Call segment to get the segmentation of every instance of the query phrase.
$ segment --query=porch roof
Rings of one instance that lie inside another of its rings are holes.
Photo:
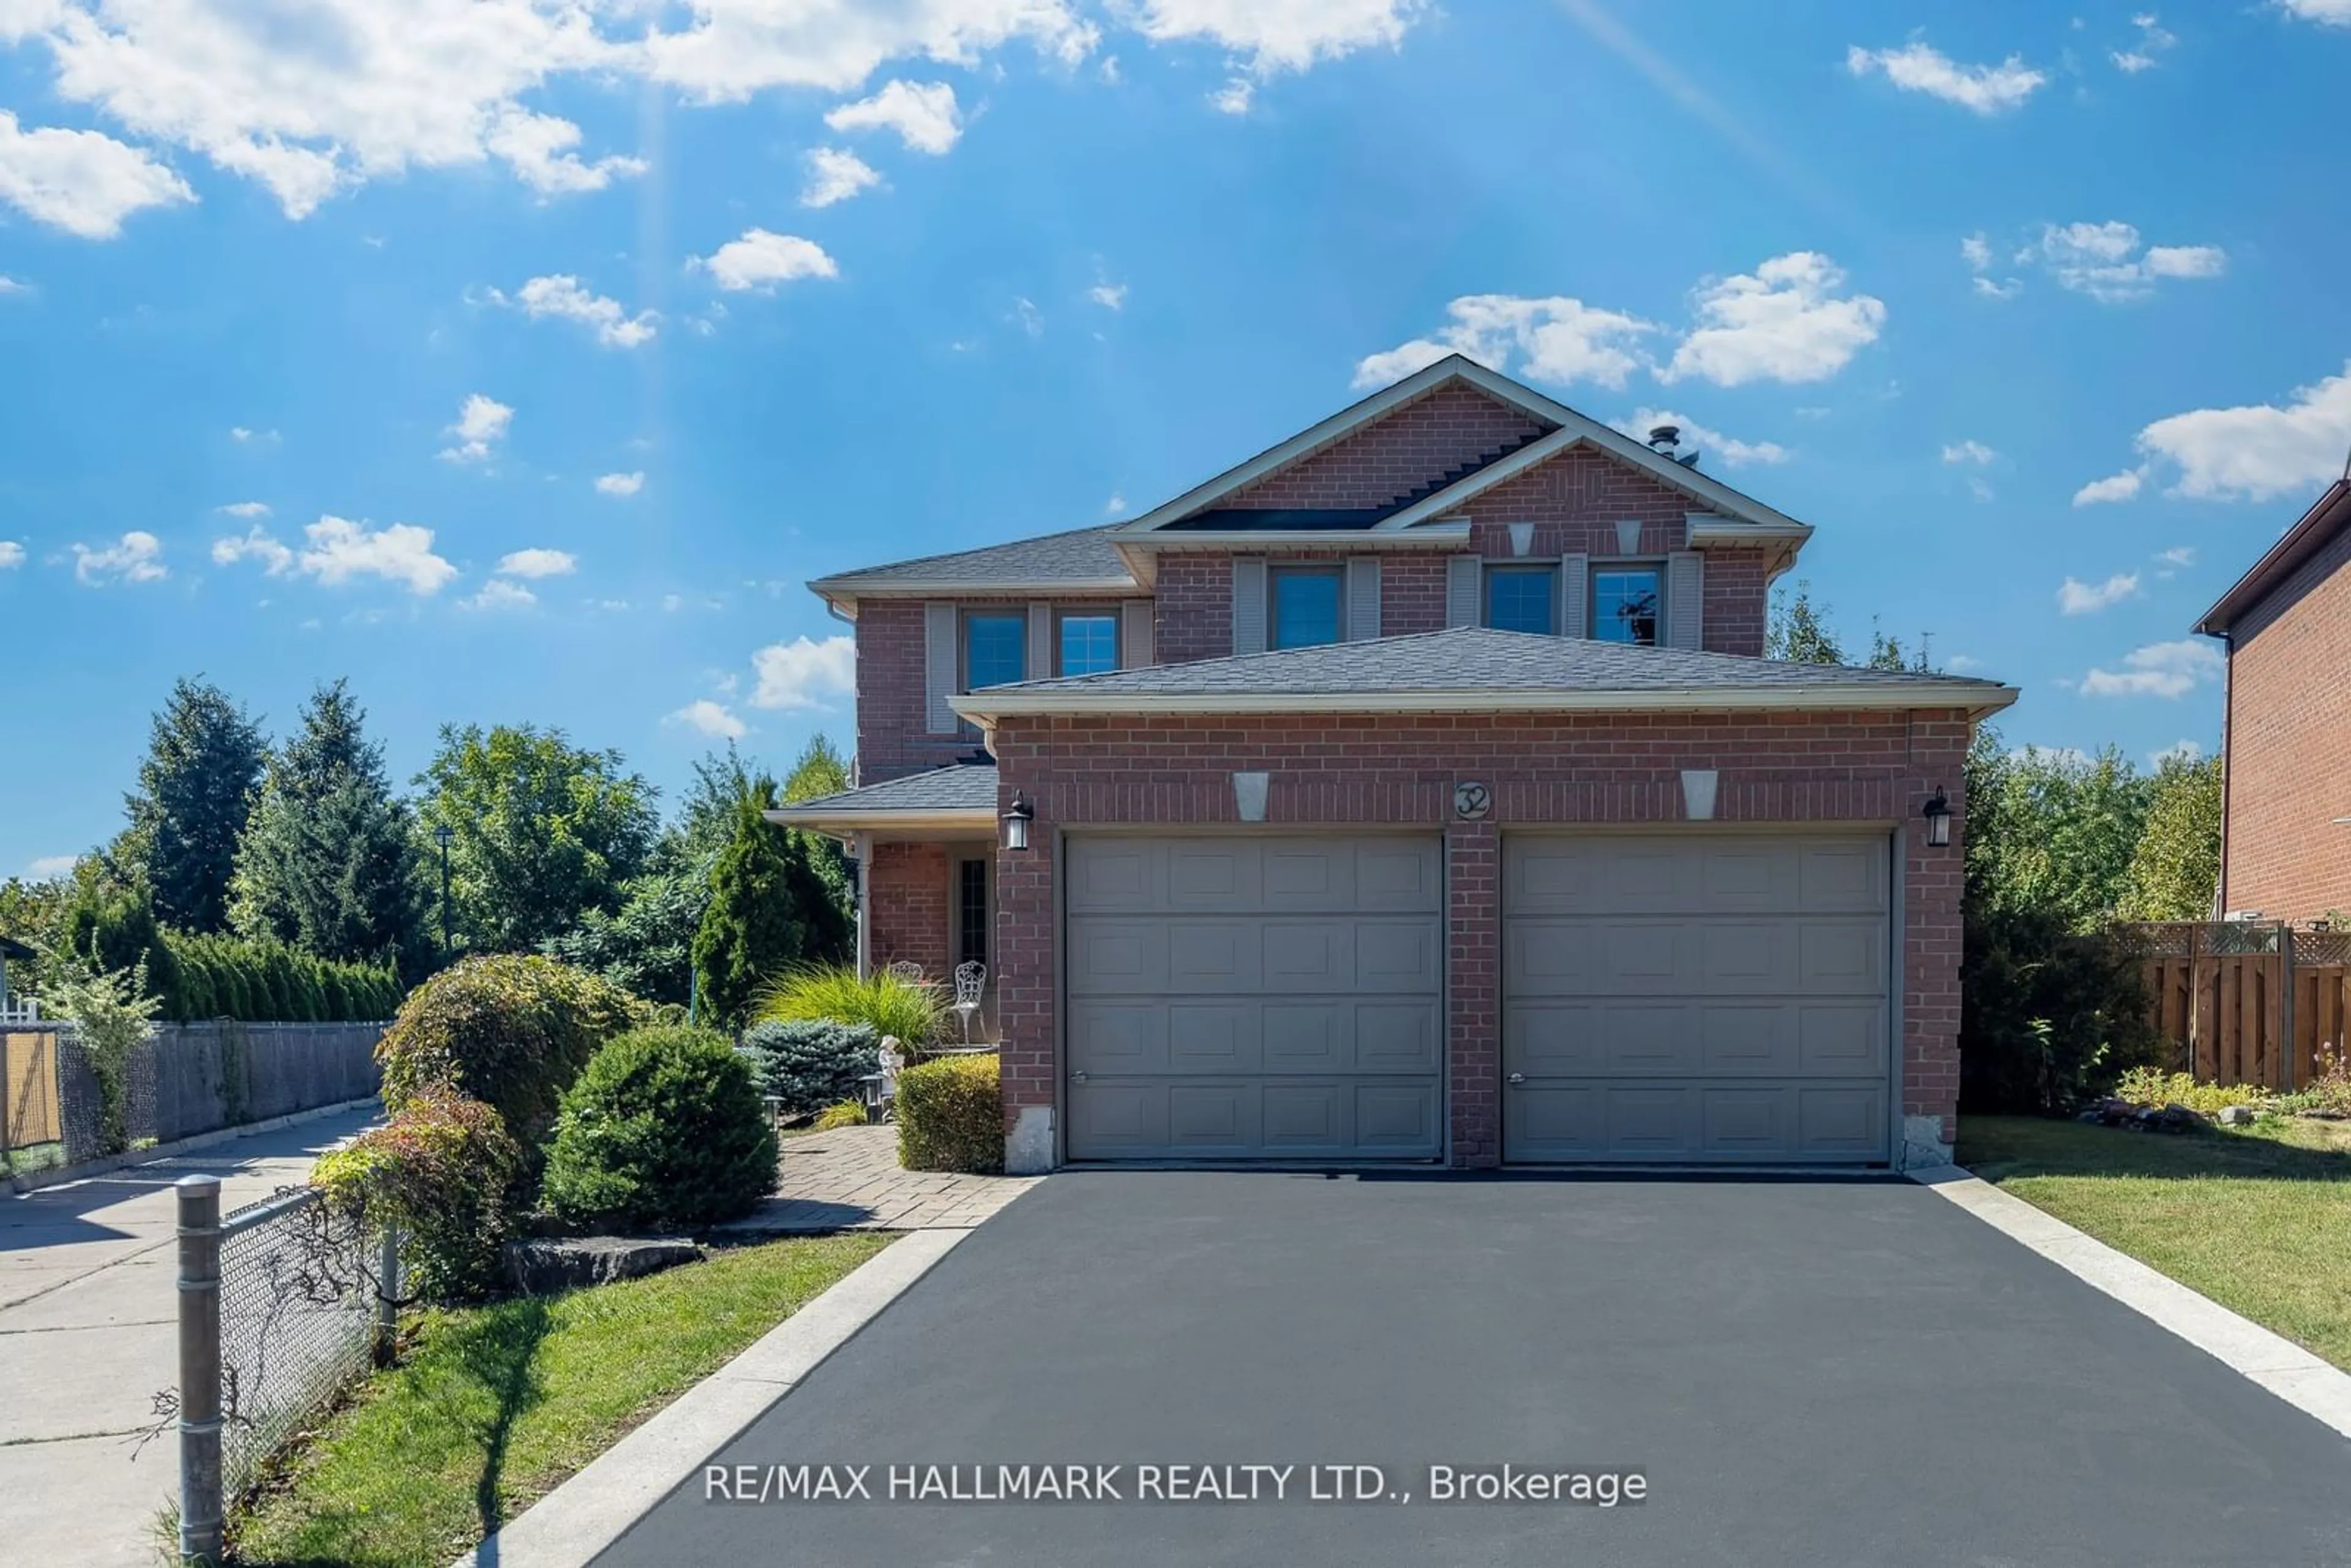
[[[997,686],[953,698],[956,711],[986,724],[1007,716],[1145,711],[1176,713],[1598,711],[1676,712],[1850,709],[1892,710],[1959,708],[1980,716],[2011,705],[2017,689],[1989,680],[1777,660],[1475,628],[1457,629]]]
[[[993,763],[958,763],[766,811],[767,820],[786,826],[835,834],[877,831],[995,831],[998,807],[998,770]]]

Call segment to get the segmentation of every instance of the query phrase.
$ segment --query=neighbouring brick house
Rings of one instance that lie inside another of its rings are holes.
[[[1813,530],[1687,465],[1458,356],[1435,364],[1133,521],[846,573],[811,584],[857,630],[858,789],[775,814],[851,842],[861,864],[860,964],[986,962],[1012,1169],[1121,1160],[1928,1164],[1948,1160],[1957,1116],[1961,849],[1930,843],[1930,800],[1962,812],[1962,761],[1976,721],[2016,696],[1992,682],[1763,660],[1768,591]]]
[[[2351,480],[2338,481],[2208,612],[2195,630],[2224,640],[2227,650],[2227,693],[2224,728],[2224,825],[2219,913],[2256,913],[2270,919],[2297,921],[2351,908]]]

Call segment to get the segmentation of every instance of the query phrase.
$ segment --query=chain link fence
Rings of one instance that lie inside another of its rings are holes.
[[[224,1495],[234,1499],[257,1480],[266,1461],[371,1368],[385,1343],[399,1292],[395,1249],[387,1247],[385,1233],[329,1211],[316,1188],[296,1188],[226,1216],[220,1226],[218,1351],[223,1418],[221,1463]]]

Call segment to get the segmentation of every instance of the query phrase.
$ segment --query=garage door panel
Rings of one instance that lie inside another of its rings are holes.
[[[1886,1157],[1890,1092],[1888,875],[1886,841],[1880,835],[1647,834],[1505,839],[1504,1067],[1522,1081],[1504,1087],[1504,1155],[1519,1161],[1848,1160]]]
[[[1080,1158],[1432,1157],[1441,1149],[1441,863],[1436,839],[1218,836],[1104,840],[1080,834],[1070,841],[1066,925],[1070,1157]]]
[[[1259,1071],[1261,1054],[1259,1014],[1253,1008],[1229,1003],[1186,1001],[1165,1008],[1166,1052],[1164,1063],[1138,1064],[1138,1070],[1182,1073],[1230,1075]]]

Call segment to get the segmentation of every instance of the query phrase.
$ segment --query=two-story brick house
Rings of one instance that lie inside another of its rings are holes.
[[[2351,908],[2351,477],[2335,482],[2198,622],[2197,632],[2222,639],[2227,648],[2223,833],[2219,912],[2257,913],[2273,920],[2302,921]]]
[[[861,862],[860,962],[987,963],[1012,1169],[1111,1160],[1834,1163],[1911,1165],[1947,1160],[1955,1130],[1961,852],[1949,832],[1973,723],[2016,695],[1994,682],[1765,661],[1767,591],[1813,530],[1691,466],[1462,358],[1437,363],[1132,521],[838,575],[810,585],[856,627],[859,789],[777,816],[850,841]]]

